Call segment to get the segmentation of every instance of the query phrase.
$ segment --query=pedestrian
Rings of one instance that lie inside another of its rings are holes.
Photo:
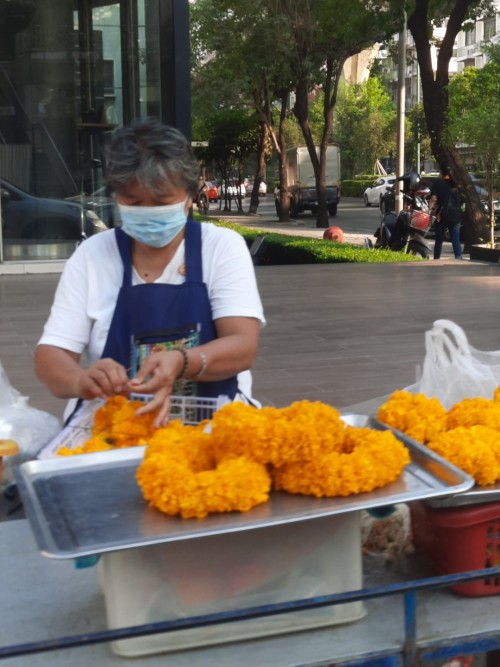
[[[455,259],[462,259],[462,253],[460,240],[461,218],[460,199],[456,184],[453,179],[451,169],[448,163],[443,162],[440,166],[441,179],[435,181],[431,187],[429,208],[430,214],[436,216],[434,228],[435,232],[434,259],[440,259],[443,242],[446,229],[448,228],[455,257]]]
[[[93,236],[82,243],[68,260],[58,286],[51,312],[36,350],[35,365],[37,377],[58,397],[89,400],[133,393],[151,394],[153,399],[138,411],[144,413],[157,410],[156,425],[164,425],[168,420],[170,395],[179,393],[215,397],[221,394],[251,398],[251,376],[249,371],[257,352],[260,328],[264,318],[251,257],[243,237],[232,230],[194,221],[188,214],[198,189],[199,165],[186,138],[176,129],[149,118],[118,130],[112,140],[106,162],[106,182],[114,193],[123,226]]]

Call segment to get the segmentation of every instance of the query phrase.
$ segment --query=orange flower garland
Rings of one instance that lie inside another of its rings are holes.
[[[480,397],[466,398],[452,406],[448,412],[440,405],[436,406],[437,399],[402,391],[396,391],[380,408],[377,414],[379,420],[405,433],[416,440],[425,444],[438,454],[472,476],[478,485],[489,485],[500,481],[500,386],[495,392],[492,400]]]
[[[267,501],[271,485],[271,480],[264,466],[242,455],[216,463],[210,445],[210,436],[198,427],[188,427],[175,420],[168,427],[158,430],[146,450],[144,459],[137,471],[137,479],[145,498],[150,504],[168,515],[180,514],[184,518],[203,518],[212,512],[247,511],[257,505]]]
[[[389,431],[378,431],[367,428],[347,427],[339,450],[320,455],[307,461],[300,461],[286,464],[274,471],[273,477],[275,490],[283,489],[291,493],[297,493],[319,497],[344,496],[372,491],[376,488],[385,486],[399,477],[405,465],[411,461],[407,448]]]
[[[144,404],[140,401],[129,401],[125,396],[116,396],[108,399],[106,403],[95,412],[91,431],[92,435],[82,446],[74,449],[63,447],[58,451],[58,455],[65,456],[103,451],[119,448],[145,445],[155,431],[153,423],[155,415],[151,413],[136,415],[137,410]]]
[[[147,443],[144,458],[137,471],[137,481],[150,505],[169,515],[179,515],[184,518],[203,518],[213,512],[246,511],[267,501],[271,489],[316,496],[343,496],[370,491],[396,480],[409,460],[408,450],[391,432],[345,426],[337,409],[320,402],[299,401],[285,408],[266,407],[259,410],[242,403],[231,403],[215,413],[208,430],[206,421],[196,426],[185,426],[175,419],[165,428],[153,429],[153,415],[136,416],[136,411],[143,404],[119,396],[108,400],[95,414],[90,437],[81,448],[58,451],[62,455],[93,452]]]
[[[377,417],[380,421],[424,444],[447,428],[447,415],[446,411],[437,398],[429,398],[422,394],[413,394],[407,391],[401,390],[393,393],[385,403],[378,410]]]
[[[286,462],[309,460],[340,448],[344,435],[345,425],[336,409],[320,402],[298,401],[284,408],[265,407],[259,410],[245,404],[236,402],[228,405],[214,414],[212,421],[212,440],[216,458],[222,458],[228,454],[244,454],[263,464],[270,464],[278,466]]]
[[[228,404],[215,414],[208,434],[200,427],[186,427],[177,422],[157,431],[146,450],[144,460],[137,471],[137,480],[150,504],[169,514],[180,514],[183,518],[204,517],[209,513],[234,510],[245,511],[267,500],[271,486],[291,492],[319,496],[342,496],[369,491],[387,484],[396,479],[410,459],[407,449],[391,432],[348,427],[343,423],[337,410],[323,404],[303,401],[282,409],[272,408],[256,409],[241,403]]]

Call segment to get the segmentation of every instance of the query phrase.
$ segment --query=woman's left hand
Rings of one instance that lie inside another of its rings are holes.
[[[154,398],[138,410],[137,415],[144,414],[158,410],[157,416],[154,423],[155,427],[166,426],[169,420],[170,410],[170,396],[173,390],[174,384],[182,370],[184,362],[182,353],[175,350],[161,350],[150,355],[133,379],[128,384],[130,391],[142,394],[152,394]]]

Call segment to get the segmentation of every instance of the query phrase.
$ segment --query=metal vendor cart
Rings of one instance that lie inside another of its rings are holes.
[[[140,656],[140,665],[174,667],[290,667],[326,665],[415,665],[456,655],[489,652],[500,649],[500,617],[496,595],[473,598],[459,597],[447,589],[464,580],[498,580],[500,567],[479,568],[469,573],[435,576],[427,559],[418,554],[402,557],[389,564],[370,554],[362,558],[362,576],[356,574],[361,558],[358,523],[361,512],[398,503],[435,502],[452,497],[478,501],[472,478],[401,433],[412,459],[399,480],[375,492],[342,498],[319,499],[274,493],[269,502],[245,514],[216,515],[198,522],[167,517],[146,506],[135,481],[135,472],[142,457],[142,448],[28,462],[19,469],[18,482],[29,521],[0,523],[2,554],[0,590],[9,607],[0,627],[0,658],[9,666],[30,665],[122,665],[125,657]],[[208,584],[215,577],[217,588],[227,586],[231,603],[213,604],[215,595]],[[347,423],[385,428],[367,416],[345,416]],[[500,497],[500,487],[487,489],[487,501]],[[136,608],[142,609],[140,623],[134,622]],[[97,568],[85,566],[101,555]]]

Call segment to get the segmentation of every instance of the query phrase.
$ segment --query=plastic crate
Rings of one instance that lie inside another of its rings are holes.
[[[62,447],[73,449],[80,447],[91,436],[91,426],[95,413],[105,402],[100,399],[87,402],[73,419],[70,424],[62,429],[60,433],[43,448],[37,457],[43,459],[56,457]],[[228,396],[223,395],[213,398],[194,396],[184,396],[172,395],[170,399],[170,418],[180,420],[187,425],[195,425],[202,421],[211,419],[214,413],[224,405],[231,402]],[[129,400],[138,400],[144,402],[151,400],[152,396],[147,394],[132,394]]]
[[[359,511],[329,517],[176,541],[103,554],[99,563],[100,584],[105,596],[106,615],[109,628],[117,628],[195,616],[336,593],[362,588],[361,537]],[[112,650],[119,655],[131,657],[259,637],[354,621],[365,615],[363,603],[356,601],[339,605],[278,615],[116,641],[112,643]]]
[[[184,396],[172,395],[170,398],[170,419],[180,419],[184,425],[195,425],[202,421],[211,419],[214,413],[224,405],[231,402],[228,396],[220,395],[215,398],[210,398],[195,396]],[[152,395],[135,394],[131,394],[130,400],[138,400],[143,402],[147,402],[152,399]]]
[[[423,502],[415,502],[410,505],[413,540],[416,548],[425,553],[435,566],[439,573],[443,575],[500,566],[500,502],[456,508],[439,509],[430,507]],[[454,585],[451,590],[461,595],[475,597],[500,594],[500,576]]]

